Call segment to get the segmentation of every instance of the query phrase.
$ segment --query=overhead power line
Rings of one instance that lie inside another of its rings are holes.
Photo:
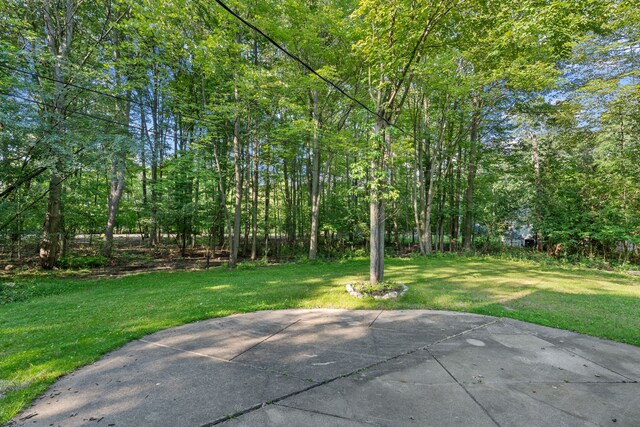
[[[5,199],[15,190],[23,184],[37,177],[43,173],[49,168],[42,166],[22,177],[16,182],[10,185],[0,192],[0,199]],[[71,114],[75,114],[97,120],[107,123],[143,131],[146,130],[142,127],[128,123],[120,122],[110,119],[79,111],[65,108],[65,113]],[[51,108],[55,108],[52,104],[17,95],[2,91],[0,91],[0,95],[11,98],[16,98],[31,103]],[[76,155],[83,151],[84,147],[83,146],[72,154]],[[45,135],[37,140],[35,144],[37,144],[47,136]],[[168,131],[168,137],[175,137],[174,133]],[[58,125],[65,119],[61,118],[54,126]]]
[[[75,88],[84,91],[111,98],[117,100],[137,105],[143,108],[152,108],[152,106],[133,99],[129,97],[118,95],[85,86],[67,81],[65,81],[48,76],[43,75],[39,73],[0,63],[0,67],[9,70],[26,75],[43,79],[48,81],[60,83],[66,86]],[[200,121],[214,125],[218,125],[216,123],[202,119],[201,117],[196,117],[187,115],[180,112],[180,116],[186,118]]]
[[[220,0],[215,0],[223,9],[247,26],[262,36],[278,49],[301,65],[315,76],[327,84],[372,115],[384,121],[387,125],[396,129],[405,135],[416,138],[414,134],[405,130],[379,113],[375,111],[346,91],[336,83],[320,74],[311,66],[299,57],[288,50],[258,27],[245,19]],[[117,95],[71,82],[61,80],[32,71],[0,63],[0,68],[2,68],[23,74],[53,82],[61,83],[68,87],[73,87],[88,92],[137,105],[143,108],[152,108],[151,106],[128,97]],[[185,118],[199,121],[217,126],[218,124],[199,117],[191,116],[180,112],[180,115]]]
[[[12,217],[1,225],[0,226],[0,232],[6,228],[15,220],[21,215],[25,212],[30,209],[42,200],[51,191],[53,187],[50,187],[42,193],[34,200],[18,212]],[[76,173],[82,169],[77,167],[75,170],[61,178],[59,182],[54,186],[59,187],[63,182]]]
[[[219,5],[226,11],[240,21],[245,25],[261,35],[278,49],[291,58],[302,65],[306,69],[314,75],[329,85],[374,116],[381,119],[390,126],[398,130],[402,133],[415,139],[416,139],[415,135],[405,130],[378,113],[356,98],[348,93],[337,84],[320,74],[312,67],[296,55],[290,52],[284,47],[268,35],[258,27],[245,19],[220,0],[214,0]]]
[[[75,114],[86,117],[105,122],[105,123],[114,124],[120,126],[144,131],[143,127],[129,123],[121,122],[110,119],[92,114],[76,110],[65,108],[64,112],[71,114]],[[55,108],[55,105],[42,101],[36,100],[18,95],[7,93],[9,92],[0,91],[0,95],[12,98],[16,98],[24,101],[39,105],[44,106],[51,108]],[[172,137],[176,135],[172,132],[168,132],[168,135]]]
[[[31,71],[20,68],[15,67],[0,63],[0,68],[4,68],[8,70],[53,82],[64,84],[65,86],[72,87],[104,96],[107,96],[116,100],[135,103],[135,104],[139,104],[138,102],[129,98],[116,95],[106,92],[84,86],[71,82],[67,81],[63,81],[52,77],[47,76]]]

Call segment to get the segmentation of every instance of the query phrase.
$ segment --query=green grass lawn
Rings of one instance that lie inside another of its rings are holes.
[[[404,282],[410,289],[398,302],[353,298],[346,293],[344,286],[347,282],[364,279],[368,271],[368,260],[355,260],[337,263],[310,263],[255,268],[243,266],[234,272],[222,268],[197,272],[152,273],[114,279],[84,280],[48,276],[10,279],[18,284],[14,287],[0,286],[0,300],[25,299],[0,305],[0,424],[5,423],[46,389],[57,377],[94,361],[107,352],[154,331],[202,319],[258,310],[294,308],[405,309],[440,309],[465,311],[507,317],[580,332],[640,346],[640,278],[618,273],[541,266],[536,264],[487,258],[435,257],[387,260],[386,279]]]

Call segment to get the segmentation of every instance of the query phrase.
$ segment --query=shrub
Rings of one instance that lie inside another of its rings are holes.
[[[68,269],[86,269],[106,266],[109,260],[105,257],[101,256],[83,256],[81,257],[65,257],[60,259],[59,263],[60,267]]]

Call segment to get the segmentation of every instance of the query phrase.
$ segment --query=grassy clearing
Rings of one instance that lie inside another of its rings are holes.
[[[264,267],[241,266],[236,272],[223,269],[196,272],[156,273],[90,281],[46,276],[28,279],[15,278],[16,286],[0,286],[1,298],[18,301],[0,305],[0,424],[6,422],[47,388],[57,377],[94,361],[104,354],[131,340],[158,330],[202,319],[265,309],[305,308],[394,309],[440,309],[465,311],[513,318],[580,332],[640,346],[640,278],[616,273],[542,266],[533,263],[483,258],[435,257],[388,260],[386,279],[407,284],[410,289],[400,301],[389,301],[352,298],[344,290],[345,283],[364,279],[368,268],[368,259],[329,264],[315,263]]]

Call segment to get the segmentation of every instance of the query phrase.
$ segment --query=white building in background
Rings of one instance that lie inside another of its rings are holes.
[[[533,229],[531,225],[524,225],[512,224],[506,232],[502,235],[501,240],[504,245],[510,247],[531,247],[535,246],[535,238],[533,233]]]

